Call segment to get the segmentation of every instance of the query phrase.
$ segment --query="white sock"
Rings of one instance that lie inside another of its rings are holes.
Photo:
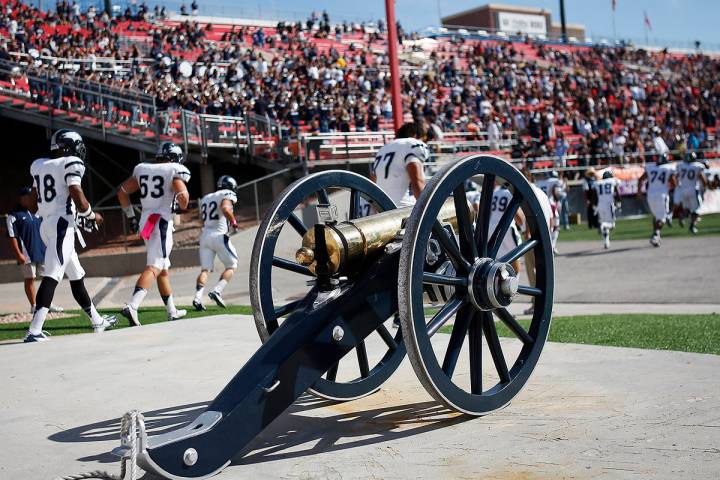
[[[48,312],[50,310],[46,307],[39,307],[35,312],[31,323],[29,329],[29,333],[34,335],[38,335],[42,333],[42,328]]]
[[[197,285],[196,287],[196,291],[194,299],[197,302],[201,302],[204,290],[204,286]]]
[[[551,233],[551,242],[554,249],[556,245],[559,235],[559,231],[557,230],[553,230]]]
[[[171,295],[167,296],[163,296],[163,300],[166,306],[166,309],[168,313],[173,314],[177,312],[177,310],[175,306],[173,297],[174,296]]]
[[[224,279],[220,279],[219,281],[213,289],[213,291],[217,293],[221,293],[227,284],[228,282]]]
[[[133,309],[137,310],[148,292],[145,289],[136,287],[134,292],[128,305],[130,305]]]
[[[88,310],[85,310],[85,312],[89,317],[94,327],[102,324],[104,320],[97,310],[94,304],[91,304]]]

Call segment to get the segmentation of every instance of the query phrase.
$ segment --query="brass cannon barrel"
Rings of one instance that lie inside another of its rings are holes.
[[[384,212],[357,219],[326,226],[324,230],[331,275],[340,272],[342,274],[354,272],[370,258],[380,255],[386,246],[395,238],[402,227],[404,220],[410,216],[413,208],[410,206]],[[316,265],[315,257],[315,231],[311,228],[304,235],[302,241],[302,247],[296,251],[296,261],[302,265],[307,266],[314,274]],[[457,231],[455,208],[452,199],[448,199],[439,213],[438,218],[441,222],[449,222]]]

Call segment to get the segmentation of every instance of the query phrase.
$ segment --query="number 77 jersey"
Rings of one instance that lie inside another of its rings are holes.
[[[143,216],[154,213],[159,214],[167,220],[171,219],[175,193],[172,186],[173,181],[176,177],[186,183],[190,181],[190,171],[180,163],[141,163],[136,166],[133,172],[133,177],[138,181]]]

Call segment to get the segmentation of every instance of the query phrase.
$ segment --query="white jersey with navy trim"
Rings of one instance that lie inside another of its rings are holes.
[[[237,196],[233,190],[223,189],[206,195],[200,199],[199,204],[200,216],[203,223],[203,234],[208,233],[227,234],[229,230],[228,222],[222,212],[222,204],[224,200],[229,200],[234,206],[237,201]]]
[[[615,201],[615,194],[619,183],[617,179],[613,178],[609,178],[605,179],[601,179],[596,181],[593,186],[597,194],[598,202],[597,209],[606,208],[610,205],[614,205]]]
[[[647,176],[647,196],[665,195],[669,193],[670,179],[675,172],[673,166],[669,164],[658,165],[655,163],[648,163],[645,168]]]
[[[69,193],[69,187],[73,185],[81,185],[82,178],[85,172],[85,165],[80,158],[72,156],[55,158],[41,158],[34,161],[31,166],[30,171],[33,181],[33,185],[37,191],[38,213],[40,217],[60,216],[75,217],[75,207]]]
[[[416,162],[421,165],[429,159],[429,151],[427,146],[423,141],[412,138],[396,139],[382,147],[376,155],[372,169],[377,185],[398,205],[411,205],[416,202],[410,187],[410,180],[406,168],[409,163]]]
[[[700,178],[705,171],[705,166],[701,163],[696,161],[694,162],[680,162],[677,167],[677,175],[679,184],[677,188],[682,192],[693,192],[701,188]]]
[[[494,191],[491,202],[489,224],[489,235],[493,234],[500,220],[510,204],[513,196],[512,192],[508,189],[504,187],[499,187]],[[498,251],[498,255],[501,256],[507,253],[520,243],[520,235],[515,222],[514,217],[509,228],[502,240],[501,245]]]
[[[537,187],[541,189],[553,202],[554,200],[553,194],[557,188],[558,189],[562,190],[562,185],[559,179],[560,178],[550,177],[536,182]]]
[[[166,219],[172,219],[172,209],[175,196],[172,185],[174,179],[178,178],[187,184],[190,179],[190,172],[184,165],[177,163],[141,163],[136,166],[132,175],[137,179],[139,186],[143,217],[156,212]]]

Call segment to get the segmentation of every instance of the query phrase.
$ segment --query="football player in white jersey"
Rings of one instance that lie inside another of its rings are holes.
[[[85,273],[79,261],[75,246],[76,229],[81,228],[89,232],[94,231],[103,220],[99,213],[94,213],[82,190],[81,181],[85,171],[84,161],[86,148],[80,135],[71,130],[59,130],[52,136],[50,148],[51,158],[41,158],[34,161],[31,166],[30,171],[33,181],[33,189],[37,195],[38,215],[43,218],[40,230],[41,238],[46,247],[43,277],[36,296],[36,309],[25,340],[26,343],[39,342],[47,340],[42,328],[51,304],[56,287],[66,274],[70,282],[72,295],[91,320],[94,332],[100,332],[115,325],[117,318],[110,316],[101,316],[92,302],[84,284]]]
[[[372,168],[371,179],[399,206],[407,206],[414,205],[416,200],[424,188],[426,183],[423,164],[429,159],[429,150],[426,144],[421,140],[423,133],[420,124],[410,122],[403,125],[397,132],[396,139],[382,147],[376,155]]]
[[[183,153],[180,147],[171,142],[164,142],[158,148],[154,162],[141,163],[136,166],[131,177],[124,182],[118,192],[119,201],[127,218],[131,223],[131,230],[139,233],[145,241],[147,253],[146,267],[138,278],[132,297],[121,313],[129,320],[132,326],[139,326],[138,309],[154,279],[167,310],[169,320],[175,320],[187,315],[186,310],[179,310],[175,306],[169,279],[170,255],[173,245],[173,214],[177,208],[185,210],[189,202],[187,187],[190,177],[190,172],[183,164]],[[142,211],[139,223],[130,200],[130,195],[139,191],[140,195]]]
[[[505,182],[494,190],[491,202],[491,212],[489,220],[489,228],[490,236],[494,232],[503,214],[512,200],[513,195],[509,188],[509,183]],[[525,219],[522,209],[518,209],[510,226],[504,237],[497,255],[502,256],[509,252],[519,244],[521,239],[520,232],[524,225]],[[519,259],[512,263],[513,268],[518,275],[520,274],[520,261]]]
[[[200,215],[203,222],[203,228],[200,240],[199,251],[201,270],[196,282],[196,292],[193,302],[193,307],[198,311],[204,311],[205,307],[202,302],[202,297],[209,272],[213,271],[214,262],[216,255],[225,267],[216,286],[208,293],[208,297],[221,307],[227,308],[222,296],[223,290],[232,277],[237,266],[238,256],[235,248],[229,239],[230,227],[234,230],[238,227],[233,211],[237,198],[235,191],[238,182],[232,177],[224,174],[217,181],[217,191],[206,195],[200,199],[199,204]]]
[[[560,198],[563,193],[563,185],[559,178],[558,171],[552,170],[547,178],[536,182],[536,186],[545,193],[550,202],[553,213],[553,221],[551,231],[551,239],[553,251],[557,255],[557,241],[559,236],[560,210]]]
[[[648,163],[645,167],[645,171],[639,180],[641,187],[646,181],[647,202],[650,210],[653,216],[653,234],[650,239],[650,243],[656,247],[660,247],[660,232],[663,227],[669,214],[669,191],[675,184],[675,172],[672,166],[667,163],[667,158],[664,154],[659,156],[657,163]],[[641,191],[639,188],[638,193],[639,196]]]
[[[702,201],[704,192],[708,187],[709,183],[705,174],[705,167],[701,162],[697,161],[697,156],[695,152],[691,152],[685,156],[684,161],[679,164],[677,168],[677,179],[679,183],[675,190],[678,197],[676,201],[680,209],[679,215],[681,226],[684,224],[684,218],[689,216],[691,220],[689,229],[692,234],[696,234],[699,216],[697,212],[702,205]]]
[[[611,170],[606,170],[603,175],[601,180],[596,180],[593,186],[597,195],[597,202],[596,209],[600,226],[600,232],[602,236],[604,248],[609,250],[610,246],[610,233],[615,227],[615,218],[616,204],[619,200],[618,183]]]

